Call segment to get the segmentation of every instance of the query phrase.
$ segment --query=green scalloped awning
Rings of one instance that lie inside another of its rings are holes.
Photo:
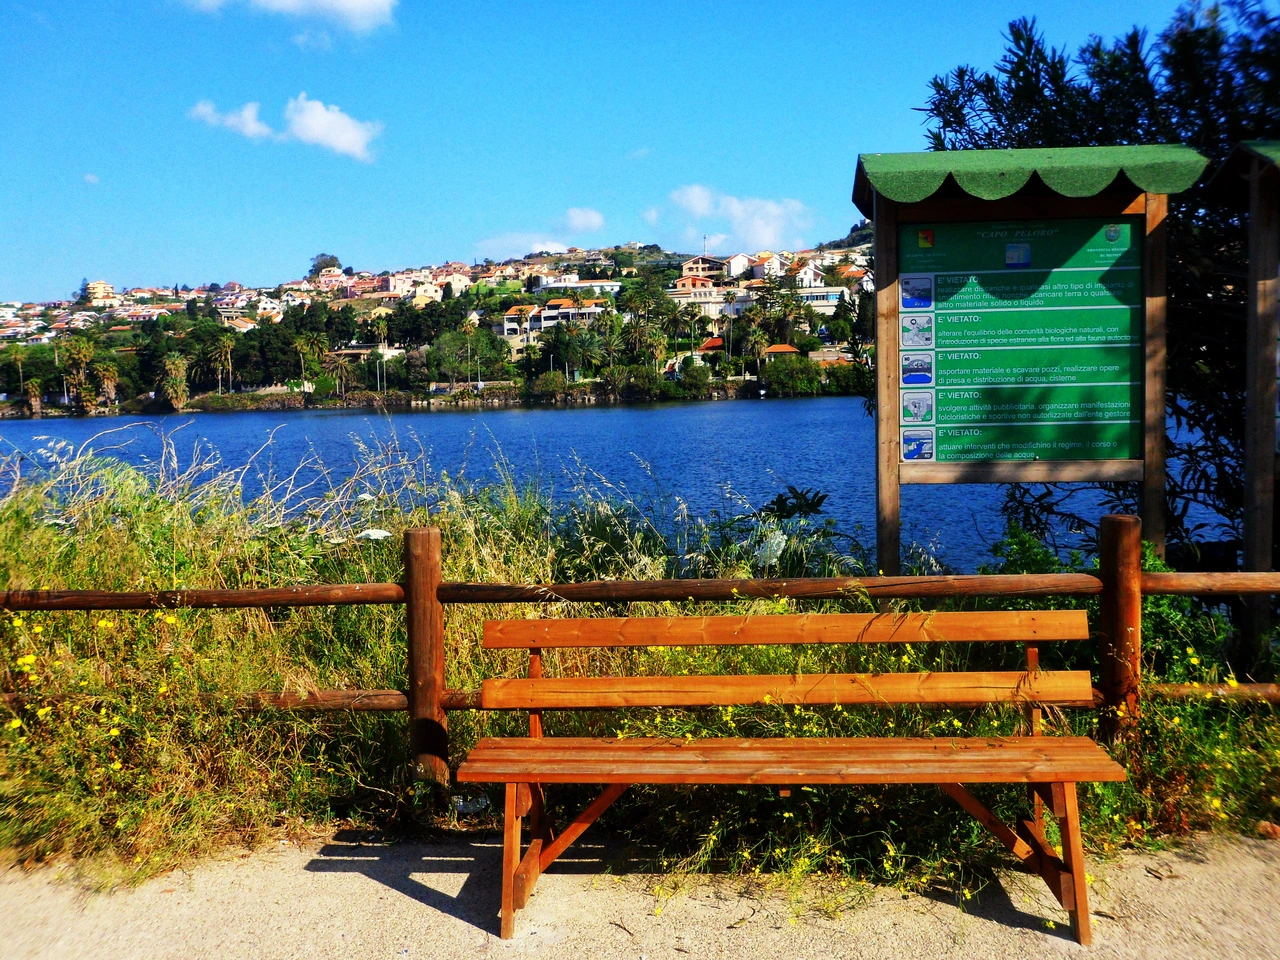
[[[967,194],[982,200],[996,200],[1010,196],[1026,185],[1035,174],[1052,190],[1066,197],[1091,197],[1105,190],[1122,172],[1136,187],[1149,193],[1172,194],[1186,190],[1198,180],[1209,161],[1188,146],[1163,144],[1102,147],[950,151],[859,155],[852,200],[866,217],[872,218],[874,192],[901,203],[919,202],[937,193],[949,176]]]
[[[1274,171],[1280,168],[1280,141],[1256,140],[1237,144],[1222,165],[1214,174],[1208,184],[1208,191],[1239,211],[1249,207],[1249,191],[1248,178],[1255,161],[1260,160]]]

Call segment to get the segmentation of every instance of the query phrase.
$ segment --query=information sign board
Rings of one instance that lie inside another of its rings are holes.
[[[899,397],[903,462],[965,462],[995,460],[1086,460],[1143,458],[1143,218],[905,224],[899,226]]]

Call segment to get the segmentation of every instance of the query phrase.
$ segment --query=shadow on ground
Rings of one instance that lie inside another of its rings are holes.
[[[495,936],[499,934],[502,846],[499,834],[461,835],[446,836],[436,843],[393,844],[374,841],[368,831],[339,831],[330,842],[322,845],[305,869],[312,873],[357,873],[413,900]],[[606,839],[593,841],[579,840],[557,860],[547,873],[593,875],[630,873],[637,865],[622,848]],[[432,886],[428,879],[460,874],[464,879],[454,894]]]

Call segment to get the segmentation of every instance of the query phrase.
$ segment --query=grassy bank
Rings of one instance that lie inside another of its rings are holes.
[[[0,707],[0,849],[10,862],[72,857],[106,876],[145,876],[226,844],[248,844],[348,821],[406,834],[455,822],[448,799],[408,780],[402,715],[239,713],[229,699],[244,692],[342,687],[404,688],[404,619],[399,607],[333,608],[0,615],[0,688],[24,697],[12,712]],[[0,571],[7,587],[130,590],[399,580],[401,530],[431,521],[444,530],[446,580],[537,582],[613,577],[816,575],[865,572],[862,547],[814,518],[763,516],[744,506],[740,518],[692,519],[678,502],[623,503],[601,482],[585,482],[557,507],[537,487],[464,488],[393,447],[364,449],[362,469],[322,491],[295,491],[284,477],[253,503],[240,502],[240,473],[218,473],[212,463],[178,470],[171,452],[148,473],[61,448],[39,465],[13,459],[0,465]],[[657,866],[779,872],[790,877],[826,870],[863,879],[971,889],[1002,856],[996,845],[934,788],[799,789],[788,799],[760,789],[638,789],[625,796],[608,822],[633,837]],[[1129,784],[1087,787],[1083,801],[1089,837],[1100,851],[1211,826],[1280,817],[1280,724],[1270,707],[1204,699],[1177,703],[1147,699],[1139,749],[1121,757],[1132,773]],[[1013,732],[1021,720],[1012,710],[842,710],[765,706],[711,710],[549,715],[549,733],[831,736],[884,733]],[[1019,651],[979,645],[954,649],[700,649],[564,652],[547,660],[548,671],[773,672],[1018,665]],[[1148,679],[1214,680],[1224,624],[1179,598],[1150,598],[1145,620]],[[519,655],[479,650],[484,618],[537,615],[539,607],[497,605],[448,608],[448,683],[463,688],[524,669]],[[838,603],[634,604],[633,613],[871,609],[857,598]],[[455,762],[478,736],[517,731],[514,718],[464,711],[450,715]],[[1016,533],[1003,543],[1000,562],[1010,571],[1057,569],[1060,563],[1035,542]],[[1072,711],[1054,721],[1083,733],[1092,730],[1092,712]],[[1021,790],[982,791],[997,810],[1012,811]],[[559,604],[547,613],[598,616],[600,607]],[[1092,648],[1065,653],[1072,666],[1091,663]]]

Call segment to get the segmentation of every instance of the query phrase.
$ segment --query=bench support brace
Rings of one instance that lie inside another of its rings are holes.
[[[964,786],[957,783],[943,783],[939,787],[989,830],[1016,856],[1041,876],[1055,897],[1068,913],[1073,934],[1083,946],[1092,943],[1076,785],[1071,783],[1031,784],[1032,796],[1042,801],[1058,820],[1063,852],[1061,858],[1046,839],[1037,809],[1032,819],[1020,820],[1013,831]]]
[[[508,940],[514,935],[514,914],[525,906],[540,876],[627,788],[630,784],[611,784],[569,824],[559,836],[555,836],[545,812],[540,784],[507,783],[506,789],[500,937]],[[523,858],[520,853],[522,820],[526,813],[531,813],[532,838]]]

